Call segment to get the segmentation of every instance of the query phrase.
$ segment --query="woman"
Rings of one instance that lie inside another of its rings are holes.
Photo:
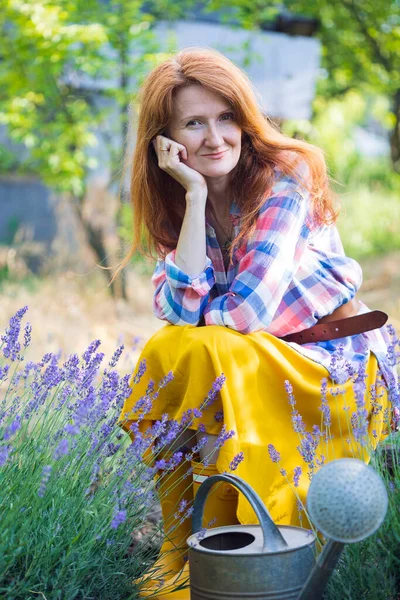
[[[189,504],[194,495],[186,476],[192,467],[195,484],[205,476],[232,468],[259,493],[276,523],[296,524],[302,516],[293,488],[300,500],[304,500],[313,470],[322,462],[354,453],[358,444],[365,459],[382,436],[396,392],[395,367],[386,356],[390,341],[383,313],[373,312],[354,298],[362,280],[359,264],[345,256],[335,224],[337,215],[321,151],[310,144],[284,136],[262,114],[245,73],[215,50],[187,49],[160,65],[149,75],[142,88],[138,131],[131,190],[135,222],[135,242],[121,269],[137,247],[144,227],[150,248],[157,251],[158,260],[152,280],[155,287],[154,310],[157,317],[169,322],[147,342],[140,359],[147,358],[147,371],[132,389],[120,419],[127,431],[139,417],[132,409],[144,394],[151,378],[157,382],[172,370],[174,378],[161,389],[152,409],[133,431],[140,431],[167,412],[169,419],[186,420],[188,409],[202,409],[192,414],[185,443],[194,445],[193,431],[205,430],[207,445],[200,448],[200,461],[181,463],[169,477],[175,491],[162,501],[166,537],[173,529],[175,538],[164,542],[158,566],[174,576],[167,583],[180,581],[186,539],[190,533],[190,521],[177,521],[177,502],[183,498]],[[232,489],[223,488],[210,499],[208,517],[217,516],[216,525],[255,522],[254,514],[242,496],[238,499]],[[221,373],[225,378],[213,405],[205,407],[201,403]],[[169,550],[168,566],[162,557]],[[160,596],[168,596],[168,585]]]

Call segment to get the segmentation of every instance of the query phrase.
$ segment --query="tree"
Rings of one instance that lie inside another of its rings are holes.
[[[99,143],[99,138],[108,145],[113,183],[119,178],[123,154],[122,148],[127,137],[128,104],[134,100],[137,88],[147,71],[164,55],[159,52],[153,28],[155,17],[149,11],[151,3],[140,0],[32,0],[28,3],[23,0],[3,0],[0,16],[0,123],[6,126],[8,135],[20,145],[18,155],[0,149],[0,170],[34,173],[55,190],[68,194],[87,233],[88,240],[101,264],[107,268],[109,264],[102,231],[84,218],[85,187],[88,173],[96,165],[90,148]],[[162,0],[161,5],[168,15],[168,7],[173,5],[172,0]],[[119,294],[125,297],[124,285]],[[105,85],[92,85],[96,81]],[[115,292],[115,281],[111,289]],[[172,13],[177,16],[176,7]]]
[[[271,23],[283,9],[294,15],[310,16],[319,19],[320,27],[317,34],[321,40],[323,48],[323,65],[327,73],[326,79],[321,79],[318,92],[332,98],[341,95],[350,90],[363,88],[369,92],[384,94],[391,99],[393,124],[390,137],[392,162],[395,170],[400,173],[400,3],[396,0],[312,0],[235,0],[233,10],[237,19],[243,26],[251,28]],[[233,5],[227,0],[210,0],[209,10]]]

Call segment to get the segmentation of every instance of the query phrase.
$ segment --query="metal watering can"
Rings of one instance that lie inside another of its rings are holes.
[[[192,534],[187,541],[189,546],[190,600],[290,600],[316,600],[320,599],[345,543],[361,541],[376,531],[384,520],[388,504],[388,497],[383,481],[373,469],[360,460],[347,458],[335,460],[322,467],[314,476],[311,482],[307,498],[307,510],[314,524],[328,540],[316,562],[315,535],[304,528],[288,526],[276,526],[261,499],[245,481],[235,475],[222,474],[209,477],[202,483],[195,498],[192,519]],[[212,486],[221,481],[229,483],[238,489],[249,501],[259,520],[259,525],[236,525],[202,530],[202,519],[207,496]]]

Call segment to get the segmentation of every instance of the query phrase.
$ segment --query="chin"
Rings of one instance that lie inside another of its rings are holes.
[[[229,164],[231,165],[224,165],[220,164],[222,165],[214,165],[207,168],[201,170],[201,174],[205,177],[218,177],[225,176],[232,172],[236,166],[236,163],[235,165]]]

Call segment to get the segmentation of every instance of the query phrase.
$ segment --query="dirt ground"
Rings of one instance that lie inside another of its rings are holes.
[[[33,327],[32,344],[26,355],[26,360],[38,360],[47,352],[61,351],[61,360],[73,352],[81,354],[92,340],[99,339],[103,342],[100,348],[108,360],[119,343],[125,343],[125,351],[117,369],[123,374],[133,370],[144,343],[165,323],[152,316],[152,298],[153,292],[149,276],[140,275],[130,270],[127,274],[127,288],[129,301],[113,301],[101,272],[95,271],[84,275],[68,272],[51,279],[45,279],[29,284],[4,283],[0,291],[0,332],[4,331],[9,319],[19,308],[28,305],[29,309],[23,322],[29,321]],[[364,282],[358,297],[371,308],[379,308],[389,313],[391,323],[400,331],[400,251],[386,256],[363,261]]]

